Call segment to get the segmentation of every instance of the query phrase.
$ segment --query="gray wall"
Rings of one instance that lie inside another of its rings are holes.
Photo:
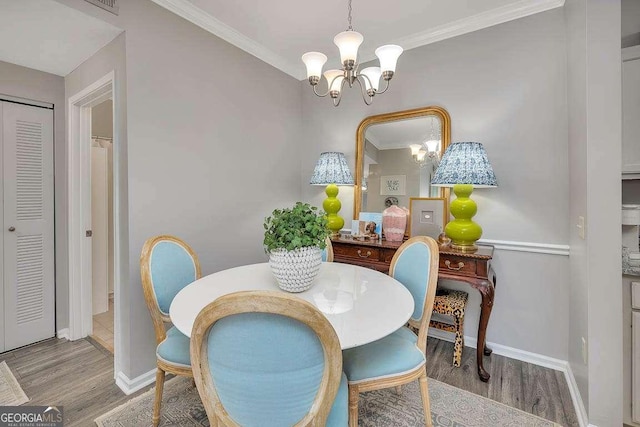
[[[159,234],[175,234],[190,243],[200,258],[203,274],[234,266],[267,260],[262,248],[263,220],[274,208],[288,205],[300,199],[301,105],[299,82],[270,66],[147,0],[121,1],[119,17],[109,16],[83,2],[67,0],[62,2],[104,19],[126,30],[126,62],[128,163],[129,267],[121,287],[127,328],[123,351],[128,361],[123,368],[125,375],[132,379],[155,367],[155,341],[151,321],[145,305],[140,282],[139,257],[144,240]]]
[[[621,191],[621,97],[620,0],[568,0],[565,6],[568,40],[567,46],[569,63],[568,73],[569,131],[571,194],[570,203],[571,279],[569,351],[569,362],[577,381],[591,424],[599,426],[618,426],[622,424],[622,296],[620,284],[621,270],[621,218],[620,213]],[[575,227],[579,214],[586,219],[586,238],[581,240]],[[586,337],[588,358],[586,366],[582,358],[582,337]]]
[[[585,216],[587,211],[587,167],[586,84],[587,75],[586,62],[586,5],[583,0],[565,2],[565,11],[567,27],[568,86],[569,122],[569,164],[571,193],[570,194],[570,215],[567,227],[572,231],[570,235],[571,256],[570,261],[571,278],[570,282],[569,331],[569,361],[585,407],[588,407],[589,398],[588,375],[588,367],[583,361],[582,338],[588,339],[588,273],[587,242],[579,237],[575,226],[578,216]]]
[[[0,61],[0,93],[17,97],[50,103],[54,105],[54,141],[55,181],[55,211],[58,212],[66,207],[66,187],[66,170],[64,166],[66,157],[65,142],[65,98],[64,79],[59,76],[4,62]],[[56,257],[56,301],[62,301],[63,307],[66,307],[68,298],[67,281],[68,274],[66,266],[60,259]],[[55,222],[56,254],[66,254],[67,250],[66,237],[66,221],[56,214]],[[56,310],[56,331],[68,326],[68,309],[62,309],[58,306]]]
[[[452,141],[478,140],[484,144],[500,185],[494,189],[478,189],[473,193],[479,209],[475,219],[483,227],[485,239],[568,245],[567,217],[569,192],[567,130],[565,29],[562,9],[557,9],[405,52],[400,58],[396,74],[388,92],[376,99],[370,107],[365,106],[355,89],[346,89],[339,108],[332,107],[329,100],[315,97],[307,82],[302,81],[305,146],[302,155],[302,181],[304,198],[319,205],[323,198],[322,189],[307,185],[320,151],[344,151],[353,168],[355,157],[355,133],[360,121],[370,115],[432,105],[442,106],[451,114]],[[568,257],[501,250],[496,252],[494,264],[498,277],[495,305],[488,330],[488,340],[503,345],[560,359],[567,360],[568,314]],[[476,334],[480,300],[479,293],[471,291],[464,332],[472,336]],[[341,187],[342,215],[348,219],[352,213],[352,191]],[[465,285],[449,284],[466,289]]]

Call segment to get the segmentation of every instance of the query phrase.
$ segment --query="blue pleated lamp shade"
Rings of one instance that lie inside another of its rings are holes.
[[[495,175],[484,148],[482,144],[478,142],[457,142],[448,146],[437,169],[431,182],[431,185],[441,187],[448,187],[458,184],[471,184],[476,188],[496,187],[497,183]]]
[[[337,152],[325,152],[321,154],[315,167],[314,172],[310,181],[310,184],[315,185],[327,185],[331,184],[342,185],[354,185],[354,180],[343,153]]]

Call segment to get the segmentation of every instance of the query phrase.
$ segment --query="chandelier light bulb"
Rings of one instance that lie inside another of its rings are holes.
[[[423,147],[419,144],[411,144],[409,146],[411,150],[411,155],[414,156],[418,156],[419,150]]]
[[[429,152],[431,153],[436,152],[440,143],[440,141],[438,140],[429,140],[425,142],[425,144]]]
[[[335,36],[334,41],[335,45],[339,48],[342,63],[347,70],[352,70],[357,60],[358,47],[362,44],[364,37],[359,33],[353,30],[349,30],[340,33]]]
[[[327,56],[322,53],[318,52],[308,52],[302,55],[302,60],[306,66],[307,72],[307,77],[310,81],[313,80],[317,83],[322,75],[322,69],[327,60]]]
[[[402,54],[403,50],[400,46],[396,45],[385,45],[376,49],[375,52],[376,55],[379,59],[380,63],[380,67],[382,71],[385,80],[389,80],[393,75],[395,71],[398,57]]]
[[[380,67],[370,67],[363,69],[360,73],[368,78],[364,78],[365,86],[368,93],[373,88],[374,92],[378,91],[380,78],[382,73]]]
[[[423,149],[420,149],[417,154],[417,160],[420,162],[424,160],[427,153],[427,151]]]
[[[344,70],[331,69],[333,70],[328,70],[324,72],[324,76],[327,81],[327,84],[331,86],[329,88],[332,99],[333,98],[337,97],[340,93],[342,85],[344,78]]]

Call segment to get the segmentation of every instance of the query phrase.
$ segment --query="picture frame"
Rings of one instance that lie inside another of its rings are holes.
[[[378,236],[382,236],[382,213],[376,212],[360,212],[359,217],[359,221],[363,221],[367,223],[371,222],[375,222],[376,225],[375,232]]]
[[[406,175],[390,175],[386,176],[380,176],[380,195],[402,196],[406,196]]]
[[[437,239],[439,235],[443,232],[448,220],[447,198],[410,198],[410,217],[408,226],[409,230],[409,237],[420,236],[428,236]]]

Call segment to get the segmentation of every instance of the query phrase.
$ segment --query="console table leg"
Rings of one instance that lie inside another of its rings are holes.
[[[490,374],[485,370],[483,357],[487,352],[492,353],[486,346],[486,331],[492,309],[494,297],[494,285],[490,282],[486,282],[481,286],[477,288],[481,294],[482,299],[481,306],[481,312],[478,331],[477,350],[477,367],[480,378],[483,382],[487,382],[490,378]]]

